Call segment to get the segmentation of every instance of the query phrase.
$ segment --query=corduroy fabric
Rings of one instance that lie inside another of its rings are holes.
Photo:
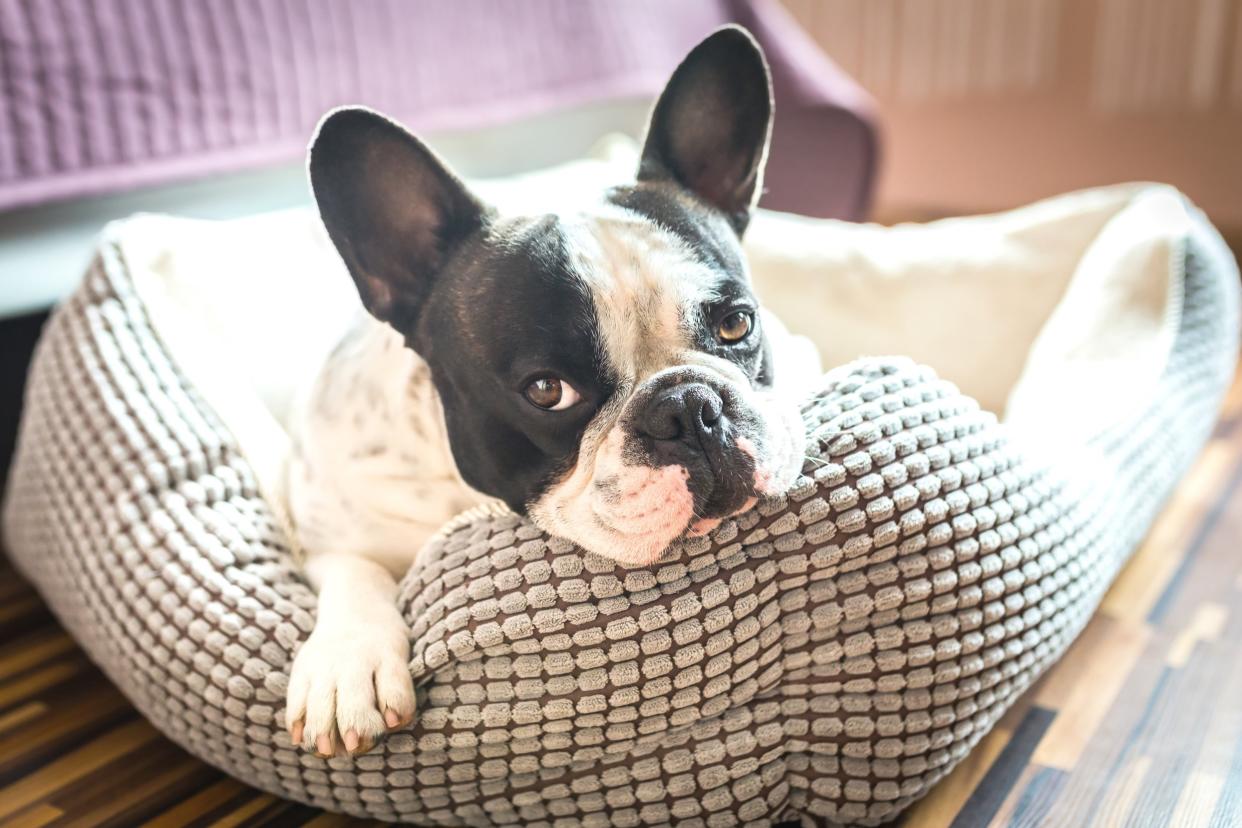
[[[113,241],[105,240],[83,286],[52,318],[37,352],[5,513],[8,548],[67,628],[144,714],[189,751],[265,791],[351,814],[437,825],[767,825],[779,819],[871,825],[892,817],[951,769],[1082,629],[1105,590],[1208,435],[1233,370],[1237,347],[1237,273],[1209,254],[1207,225],[1187,237],[1173,273],[1182,290],[1173,351],[1149,404],[1086,443],[1039,454],[931,370],[906,359],[870,359],[833,371],[804,412],[812,434],[804,476],[793,491],[674,551],[656,566],[629,570],[545,536],[515,515],[480,516],[439,539],[404,579],[399,602],[411,626],[420,715],[414,725],[358,759],[323,760],[291,747],[283,729],[283,701],[291,655],[312,628],[315,603],[244,457],[154,334]]]

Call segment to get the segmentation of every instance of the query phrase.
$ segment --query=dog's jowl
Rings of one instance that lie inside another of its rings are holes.
[[[769,75],[759,46],[741,29],[727,27],[700,43],[676,70],[653,111],[636,179],[603,194],[589,211],[506,216],[483,204],[426,146],[394,122],[367,109],[340,109],[325,117],[310,149],[310,179],[324,223],[358,289],[366,312],[330,356],[295,412],[295,449],[288,468],[289,506],[320,603],[315,630],[296,656],[288,692],[287,719],[294,741],[323,755],[368,750],[384,732],[407,724],[414,712],[407,631],[395,605],[396,583],[429,535],[457,512],[494,498],[590,552],[638,567],[676,553],[678,538],[711,532],[721,521],[790,486],[802,466],[805,434],[792,389],[813,366],[778,365],[783,327],[757,305],[740,242],[761,187],[772,113]]]

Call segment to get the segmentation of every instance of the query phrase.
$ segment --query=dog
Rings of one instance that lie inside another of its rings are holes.
[[[609,190],[589,211],[507,216],[481,203],[431,150],[399,125],[366,108],[337,109],[322,120],[309,152],[309,176],[324,226],[357,287],[365,313],[330,355],[292,418],[293,447],[287,470],[288,507],[319,604],[315,629],[296,654],[288,687],[286,720],[292,742],[325,757],[365,752],[387,732],[408,725],[415,711],[407,628],[396,606],[396,581],[410,566],[420,546],[449,518],[481,503],[497,500],[546,531],[627,566],[650,565],[685,536],[699,536],[793,483],[803,466],[805,431],[793,387],[819,371],[806,352],[755,299],[740,241],[760,192],[772,121],[771,79],[760,47],[743,28],[725,27],[698,44],[675,71],[653,109],[635,181]]]

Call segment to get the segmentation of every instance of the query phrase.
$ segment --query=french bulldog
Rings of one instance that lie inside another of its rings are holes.
[[[627,566],[645,566],[676,550],[679,538],[708,534],[724,520],[791,486],[803,465],[805,434],[795,392],[819,367],[755,298],[740,242],[760,192],[772,118],[771,83],[762,50],[745,30],[729,26],[707,37],[676,69],[653,109],[634,182],[604,192],[590,209],[538,215],[505,215],[481,202],[428,147],[393,121],[365,108],[341,108],[324,117],[309,150],[309,176],[324,225],[358,289],[365,313],[332,352],[292,418],[293,447],[287,470],[288,506],[319,603],[315,629],[296,654],[288,687],[286,719],[292,741],[322,756],[362,753],[415,714],[407,628],[395,604],[396,583],[429,537],[454,514],[492,500],[528,517],[541,529]]]

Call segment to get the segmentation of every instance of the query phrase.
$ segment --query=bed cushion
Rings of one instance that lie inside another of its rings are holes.
[[[1005,215],[893,230],[762,215],[750,243],[755,279],[792,326],[814,336],[833,361],[897,342],[908,356],[857,359],[829,372],[803,409],[812,436],[803,476],[792,492],[673,550],[655,566],[629,569],[547,536],[516,515],[479,511],[452,522],[401,582],[400,605],[410,623],[420,716],[365,757],[323,760],[291,747],[283,728],[283,699],[292,653],[313,627],[314,598],[297,569],[275,500],[282,428],[278,393],[231,376],[210,358],[273,334],[266,321],[173,330],[191,316],[159,271],[198,283],[231,263],[234,276],[285,278],[282,255],[251,262],[241,241],[261,228],[265,244],[294,262],[315,261],[318,232],[307,215],[290,214],[243,227],[146,218],[110,227],[82,286],[49,323],[33,365],[19,449],[5,504],[5,537],[15,560],[75,637],[144,714],[188,750],[257,787],[337,811],[420,824],[758,825],[802,817],[823,823],[875,824],[892,817],[951,769],[1074,638],[1207,436],[1236,361],[1238,271],[1216,232],[1184,199],[1166,188],[1135,187],[1080,193]],[[1123,409],[1106,404],[1109,384],[1088,382],[1131,348],[1145,360],[1125,363],[1142,393]],[[953,336],[969,339],[980,325],[995,339],[995,371]],[[1046,288],[1039,301],[1014,297],[1003,278]],[[319,347],[322,325],[297,322],[279,331],[305,330],[307,348]],[[209,251],[219,267],[177,269],[176,261]],[[1047,430],[1029,412],[1062,411]],[[868,326],[845,324],[866,307]]]

